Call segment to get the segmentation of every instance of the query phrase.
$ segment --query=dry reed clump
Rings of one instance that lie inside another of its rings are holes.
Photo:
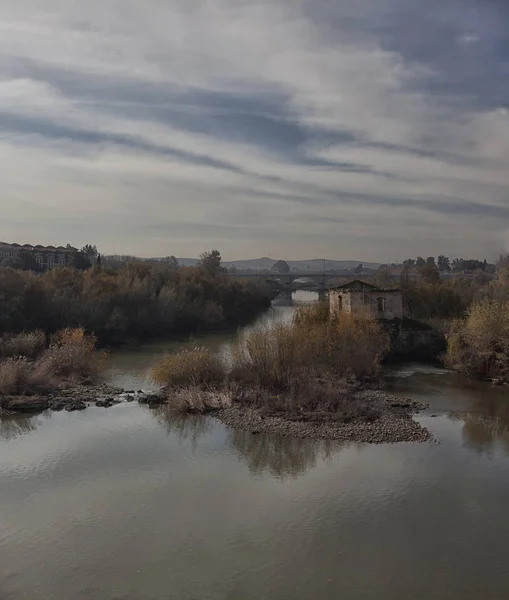
[[[15,348],[27,352],[27,356],[12,356],[0,361],[0,395],[6,396],[23,395],[32,395],[48,393],[60,387],[68,380],[78,380],[96,375],[102,367],[106,356],[104,352],[97,351],[95,347],[95,336],[87,335],[82,328],[62,330],[53,336],[49,348],[43,349],[42,340],[45,336],[39,332],[14,337],[6,343],[5,348]]]
[[[464,320],[454,321],[448,339],[448,349],[446,359],[446,365],[458,371],[477,378],[497,378],[509,380],[509,302],[485,298],[473,304]]]
[[[56,380],[44,369],[38,364],[31,361],[25,357],[7,358],[0,362],[0,395],[8,396],[21,395],[33,395],[45,393],[55,389],[57,386]]]
[[[0,337],[0,358],[21,357],[34,358],[40,354],[46,347],[46,337],[43,331],[34,331],[30,332],[24,332],[17,334],[5,334]]]
[[[153,368],[151,374],[153,380],[157,383],[170,388],[193,386],[212,386],[216,387],[224,381],[226,376],[226,368],[220,358],[203,347],[183,348],[179,352],[171,354],[167,353]]]
[[[381,359],[388,348],[389,341],[386,333],[378,322],[365,319],[355,319],[349,315],[342,315],[337,319],[324,318],[323,308],[319,307],[300,309],[290,325],[280,324],[269,330],[258,330],[249,334],[235,345],[232,351],[232,368],[231,375],[234,380],[259,387],[277,390],[287,389],[298,382],[320,377],[338,377],[350,375],[360,379],[376,375],[379,371]]]
[[[97,375],[103,367],[107,356],[105,352],[96,350],[96,339],[94,335],[86,333],[83,328],[74,328],[72,329],[63,329],[53,336],[49,347],[36,362],[36,367],[55,377],[79,379]]]
[[[308,422],[341,421],[345,423],[361,418],[368,421],[377,419],[380,414],[380,408],[367,402],[359,396],[360,385],[346,379],[325,378],[324,379],[296,382],[280,393],[268,393],[266,389],[260,388],[254,388],[240,389],[236,396],[236,400],[246,406],[257,409],[262,416],[283,416],[287,419]]]
[[[194,413],[199,414],[230,407],[233,402],[233,395],[232,390],[225,387],[221,389],[207,388],[195,385],[189,385],[187,386],[168,390],[168,401],[172,409],[178,412],[185,413]]]

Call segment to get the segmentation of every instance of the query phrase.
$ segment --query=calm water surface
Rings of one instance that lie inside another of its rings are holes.
[[[430,410],[419,418],[440,440],[433,444],[349,445],[280,438],[227,429],[211,418],[177,418],[164,409],[152,410],[126,403],[106,410],[93,407],[82,413],[49,413],[30,418],[0,420],[0,599],[93,600],[233,600],[386,599],[391,600],[500,599],[509,597],[509,564],[506,557],[509,532],[509,395],[481,385],[467,386],[447,373],[410,364],[396,371],[393,381],[395,392],[431,403]],[[158,345],[141,349],[139,368],[122,352],[111,370],[111,377],[121,381],[121,364],[128,365],[126,381],[139,381],[150,357],[163,350]]]

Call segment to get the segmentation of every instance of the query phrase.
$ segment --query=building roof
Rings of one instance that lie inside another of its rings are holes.
[[[385,288],[381,288],[372,284],[359,280],[354,280],[345,284],[331,288],[334,290],[345,292],[400,292],[400,290],[395,288],[391,289]]]

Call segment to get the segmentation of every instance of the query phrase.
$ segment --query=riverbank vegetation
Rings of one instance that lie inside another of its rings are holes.
[[[176,354],[167,354],[154,368],[152,374],[155,381],[165,387],[169,403],[184,412],[202,412],[208,409],[217,409],[220,404],[228,406],[236,402],[259,409],[266,414],[286,413],[296,417],[326,412],[346,416],[362,408],[349,400],[352,390],[358,388],[358,381],[373,383],[379,375],[381,360],[388,347],[388,335],[378,322],[363,319],[355,321],[349,314],[330,320],[327,305],[319,305],[306,308],[299,308],[291,324],[278,324],[271,328],[252,331],[234,343],[230,355],[221,357],[202,348],[186,349]],[[201,389],[205,394],[197,393]]]
[[[212,413],[228,426],[257,433],[267,432],[283,436],[305,437],[346,441],[372,442],[427,441],[430,433],[410,417],[412,413],[423,408],[416,403],[399,399],[380,389],[381,360],[389,345],[388,335],[380,323],[366,319],[356,319],[344,314],[337,319],[330,319],[327,306],[318,305],[307,308],[299,308],[291,324],[279,324],[272,328],[252,331],[235,343],[230,354],[221,358],[201,348],[183,350],[179,353],[165,356],[153,370],[153,378],[163,386],[165,402],[171,410],[180,413]]]
[[[448,350],[446,360],[447,366],[468,376],[479,379],[489,379],[502,383],[509,383],[509,301],[497,300],[489,298],[485,298],[472,304],[465,319],[458,320],[453,323],[448,338]]]
[[[0,332],[11,334],[36,330],[53,333],[63,328],[81,327],[95,334],[100,344],[115,344],[178,333],[225,328],[245,323],[270,306],[271,293],[265,286],[230,278],[221,270],[219,253],[209,253],[203,256],[202,266],[177,268],[140,262],[129,264],[116,270],[97,266],[85,271],[72,268],[55,268],[42,274],[0,267]]]
[[[85,382],[92,382],[101,370],[106,358],[106,354],[96,349],[96,336],[86,334],[82,328],[62,330],[53,335],[47,337],[40,331],[15,335],[5,335],[0,337],[0,407],[4,407],[12,396],[25,397],[48,394],[58,390]]]

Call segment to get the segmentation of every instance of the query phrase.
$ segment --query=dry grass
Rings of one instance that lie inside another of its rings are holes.
[[[23,356],[29,358],[34,358],[40,354],[46,347],[46,337],[43,331],[34,331],[30,332],[24,332],[17,334],[5,334],[0,337],[0,358],[6,358]]]
[[[233,401],[233,394],[231,390],[225,387],[223,389],[203,388],[203,386],[191,385],[174,389],[168,391],[168,402],[173,411],[184,413],[195,413],[199,414],[230,407]]]
[[[509,381],[509,302],[485,298],[473,304],[468,313],[466,319],[453,322],[448,340],[448,350],[446,360],[448,366],[473,377],[482,378],[501,378]]]
[[[388,336],[378,322],[365,319],[355,319],[349,315],[343,315],[338,319],[324,319],[322,308],[303,308],[296,313],[294,321],[289,325],[279,324],[269,330],[254,331],[238,342],[232,350],[233,364],[231,375],[234,380],[260,387],[272,389],[286,389],[298,382],[318,377],[351,375],[360,378],[374,376],[379,372],[381,358],[388,348]]]
[[[41,340],[44,335],[37,332],[12,338],[12,346],[19,350],[23,348],[28,354],[24,356],[14,356],[0,361],[0,395],[8,396],[44,394],[56,389],[69,381],[74,381],[95,376],[104,365],[106,354],[95,349],[95,336],[87,335],[82,328],[62,330],[54,336],[49,347],[45,349],[41,346]],[[17,337],[19,343],[13,344]]]
[[[233,345],[230,365],[205,348],[184,349],[175,354],[167,354],[153,369],[152,376],[155,381],[167,387],[168,403],[175,411],[201,413],[222,408],[237,402],[258,410],[267,415],[283,414],[292,419],[321,420],[329,418],[350,420],[361,417],[376,418],[371,408],[357,399],[355,380],[370,378],[378,374],[382,356],[388,348],[388,337],[379,323],[370,320],[354,319],[347,315],[331,320],[323,305],[300,308],[291,324],[277,324],[273,328],[252,331]]]
[[[107,354],[96,350],[96,339],[94,335],[86,334],[82,328],[60,330],[53,338],[50,346],[41,356],[36,363],[38,367],[55,377],[76,379],[92,377],[96,375],[103,369]]]
[[[379,415],[379,410],[361,398],[358,393],[360,389],[359,384],[345,379],[328,378],[305,381],[299,381],[293,384],[287,389],[277,394],[271,393],[266,388],[249,388],[242,390],[237,394],[236,399],[245,405],[259,410],[260,414],[266,416],[283,416],[290,420],[317,421],[321,422],[329,420],[348,422],[361,418],[368,420],[375,420]]]
[[[223,382],[226,376],[226,367],[218,356],[203,347],[184,348],[176,353],[171,354],[167,353],[155,366],[152,370],[151,375],[154,381],[169,388],[173,388],[202,385],[207,386],[217,386]]]
[[[24,357],[18,357],[16,358],[9,358],[0,362],[0,395],[10,396],[19,395],[34,395],[49,392],[57,387],[56,381],[51,375],[37,364]]]

